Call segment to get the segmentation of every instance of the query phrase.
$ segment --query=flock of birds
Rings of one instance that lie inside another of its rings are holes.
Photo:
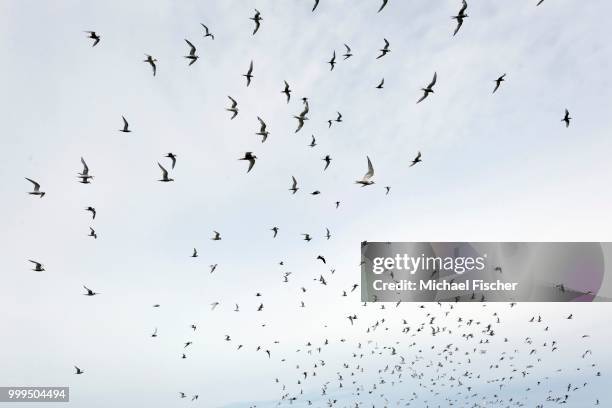
[[[402,334],[404,340],[382,345],[372,340],[349,345],[345,338],[335,340],[326,338],[305,341],[296,352],[305,356],[310,363],[295,365],[295,378],[273,379],[279,386],[280,395],[278,405],[302,403],[308,405],[335,407],[365,407],[366,401],[373,407],[403,406],[434,407],[434,398],[443,398],[448,406],[479,407],[501,406],[506,407],[534,406],[528,396],[538,390],[547,396],[534,407],[571,403],[574,394],[588,387],[588,381],[555,388],[554,376],[564,370],[569,373],[570,368],[559,368],[552,378],[540,371],[544,360],[552,360],[563,343],[549,335],[550,326],[573,320],[573,315],[563,318],[535,316],[530,320],[534,334],[490,355],[491,345],[509,343],[509,337],[498,338],[497,332],[502,330],[505,317],[501,312],[487,313],[486,304],[480,304],[476,318],[452,303],[432,303],[416,306],[409,319],[402,319],[398,322],[382,317],[361,326],[366,335],[395,331]],[[324,351],[333,343],[350,350],[350,358],[334,371],[333,377],[316,383],[327,364]],[[593,352],[588,348],[581,354],[580,363],[573,370],[585,376],[602,376],[596,364],[587,361]],[[166,183],[174,181],[170,174],[177,164],[177,155],[170,152],[163,157],[169,159],[168,164],[157,163],[161,173],[160,182]],[[302,130],[309,119],[309,98],[302,97],[302,110],[292,117],[297,121],[296,133]],[[367,171],[355,183],[363,188],[375,184],[373,163],[366,155]],[[451,37],[458,35],[467,17],[468,2],[463,0],[457,15],[451,17],[457,22]],[[85,160],[81,157],[82,170],[76,175],[79,183],[91,185],[94,179]],[[435,71],[431,80],[423,89],[416,103],[421,103],[434,94],[437,76]],[[197,47],[185,38],[188,49],[185,57],[190,67],[199,60]],[[237,159],[247,163],[246,173],[253,171],[258,157],[252,152],[247,152]],[[258,9],[250,18],[253,25],[252,35],[256,35],[263,26],[264,17]],[[230,104],[225,109],[233,121],[239,114],[239,103],[232,96],[228,96]],[[270,133],[265,121],[258,115],[259,129],[255,134],[265,143]],[[363,303],[361,307],[380,308],[381,317],[390,309],[400,307],[399,301],[396,305]],[[34,186],[29,194],[43,198],[47,194],[35,179],[25,178]],[[153,77],[157,75],[158,59],[146,53],[144,62],[150,66]],[[327,286],[335,271],[313,278],[315,285]],[[266,346],[259,345],[254,349],[272,360],[274,343]],[[93,48],[101,43],[102,37],[97,31],[86,31]],[[252,60],[244,76],[248,88],[254,79],[254,62]],[[386,38],[377,59],[385,58],[391,51],[391,43]],[[283,81],[282,94],[289,105],[292,91],[288,81]],[[340,292],[343,297],[358,296],[356,283]],[[227,334],[222,339],[239,350],[247,347]],[[352,313],[345,317],[349,326],[359,326],[358,313]],[[505,72],[494,81],[493,93],[497,93],[506,77]],[[206,24],[202,24],[204,39],[214,40],[215,36]],[[43,262],[30,260],[36,273],[46,271]],[[292,175],[289,191],[295,195],[299,189],[297,179]],[[179,399],[198,400],[199,394],[188,395],[177,390]],[[131,132],[128,120],[122,116],[123,126],[118,130],[126,134]],[[422,152],[417,152],[408,167],[422,163]],[[320,397],[312,402],[311,398],[313,385],[318,383]],[[350,45],[344,44],[345,52],[342,56],[346,61],[353,56]],[[323,171],[329,169],[332,159],[329,154],[321,158],[324,162]],[[327,120],[329,127],[344,120],[338,111],[336,118]],[[83,285],[87,297],[97,296],[101,293]],[[572,119],[566,108],[562,121],[568,128]],[[327,64],[334,70],[337,58],[335,50]],[[95,207],[85,207],[95,221],[97,213]],[[581,333],[576,341],[588,342],[590,335]],[[388,4],[388,0],[382,0],[377,12],[382,12]],[[430,343],[431,338],[444,339],[441,346]],[[326,256],[318,255],[315,260],[328,265]],[[277,238],[279,227],[271,227],[272,239]],[[524,393],[504,393],[505,389],[522,389]],[[75,375],[86,374],[85,370],[75,365]],[[211,240],[218,241],[223,237],[214,230]],[[89,236],[97,240],[97,232],[90,226]],[[291,271],[283,274],[282,282],[288,283]],[[263,311],[264,303],[259,300],[255,311]],[[573,339],[566,339],[565,347],[573,347]],[[220,306],[220,301],[210,304],[212,311]],[[158,338],[158,329],[154,328],[150,338]],[[191,340],[183,343],[183,350],[193,345]],[[317,144],[313,134],[309,147],[314,148]],[[193,248],[191,258],[199,257],[197,248]],[[327,227],[325,237],[328,241],[333,236]],[[312,239],[311,234],[301,234],[306,242]],[[320,1],[315,0],[311,11],[316,11]],[[375,88],[384,89],[384,77]],[[211,275],[219,265],[214,264],[209,266]],[[299,290],[301,295],[309,289],[303,285]],[[240,305],[236,304],[232,311],[240,312]],[[391,187],[385,185],[385,194],[389,194]],[[184,351],[179,358],[186,359],[188,354]],[[599,405],[599,399],[593,398],[593,405]],[[278,363],[289,363],[284,356]],[[198,325],[192,324],[191,329],[196,332]],[[516,306],[513,302],[508,307],[508,311]],[[390,395],[403,395],[394,400]],[[298,307],[306,307],[302,300]],[[261,298],[259,291],[255,296]]]

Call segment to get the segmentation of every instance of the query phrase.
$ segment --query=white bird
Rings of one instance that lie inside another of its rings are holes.
[[[356,181],[357,184],[361,184],[362,186],[363,187],[369,185],[371,185],[375,183],[374,181],[370,180],[373,176],[374,174],[374,170],[371,162],[368,156],[367,158],[368,166],[368,170],[365,174],[361,180]]]

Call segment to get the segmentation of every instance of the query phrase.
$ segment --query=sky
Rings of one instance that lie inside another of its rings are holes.
[[[357,291],[347,298],[340,295],[360,280],[359,245],[360,241],[612,241],[611,180],[611,53],[610,2],[557,0],[504,2],[470,1],[463,28],[452,38],[459,1],[390,1],[380,14],[378,1],[321,0],[314,13],[311,1],[61,1],[4,0],[0,4],[0,75],[3,159],[0,163],[0,246],[4,263],[0,299],[5,330],[0,349],[0,385],[69,385],[73,407],[179,406],[178,393],[199,394],[202,407],[274,406],[282,394],[275,378],[295,384],[295,363],[310,360],[294,350],[324,338],[335,339],[326,356],[329,381],[359,342],[373,347],[395,341],[394,333],[366,333],[367,326],[383,316],[390,321],[414,317],[417,326],[425,313],[412,303],[382,312],[377,305],[361,306]],[[486,321],[498,309],[518,344],[533,333],[527,319],[538,312],[552,321],[551,330],[563,342],[569,368],[581,363],[582,346],[575,333],[589,332],[589,346],[599,365],[609,368],[611,355],[605,344],[611,334],[609,305],[532,304],[524,305],[488,304],[486,308],[459,304],[461,312]],[[571,401],[578,406],[612,400],[611,392],[595,379],[589,394]],[[157,161],[169,168],[168,151],[178,155],[172,183],[161,183]],[[367,171],[366,155],[373,161],[375,185],[362,188],[354,183]],[[294,133],[303,97],[309,97],[309,119],[300,133]],[[95,178],[89,186],[76,183],[83,156]],[[26,194],[32,187],[23,177],[35,178],[47,193],[43,199]],[[417,106],[416,102],[436,71],[435,93]],[[186,38],[195,44],[201,59],[188,67]],[[252,150],[259,158],[251,173],[239,158]],[[262,144],[257,115],[266,121],[271,136]],[[239,115],[230,121],[228,94],[238,101]],[[254,8],[264,17],[259,32],[252,36]],[[94,49],[83,30],[96,30],[102,40]],[[159,59],[157,76],[143,60],[147,53]],[[247,89],[243,75],[252,59],[255,78]],[[321,399],[319,384],[306,383],[305,394]],[[45,263],[46,272],[32,273],[29,258]],[[292,86],[292,100],[287,104],[282,92],[284,79]],[[257,344],[271,348],[273,359],[254,351]],[[122,114],[129,120],[132,133],[120,133]],[[99,296],[84,298],[82,284],[100,292]],[[568,129],[560,122],[567,107],[573,119]],[[376,60],[385,38],[392,52]],[[330,284],[324,288],[312,279],[326,273]],[[494,80],[505,72],[506,80],[493,95]],[[359,312],[360,322],[351,327],[345,316]],[[194,341],[185,360],[180,358],[185,341]],[[290,194],[291,176],[297,177],[300,191]],[[208,26],[216,39],[203,38],[202,22]],[[83,208],[92,205],[99,211],[95,221]],[[324,173],[322,158],[329,153],[333,163]],[[327,63],[335,50],[338,63],[332,72]],[[355,56],[342,61],[345,42]],[[391,357],[385,354],[370,363],[378,367]],[[354,399],[335,390],[345,406]],[[424,162],[408,166],[419,150]],[[74,364],[86,370],[86,375],[74,376]],[[340,111],[344,121],[327,127]],[[222,241],[212,241],[213,229],[222,233]],[[556,360],[543,365],[554,374]],[[279,236],[273,240],[271,227],[279,226]],[[314,236],[311,242],[302,241],[302,232]],[[317,254],[327,257],[327,266],[316,260]],[[99,239],[87,237],[90,225]],[[565,384],[570,374],[553,378]],[[397,388],[387,395],[402,398]],[[307,146],[314,134],[318,146]],[[576,314],[570,325],[563,316]],[[200,257],[189,257],[196,246]],[[374,89],[383,77],[384,89]],[[157,326],[159,338],[149,338]],[[219,264],[210,275],[209,264]]]

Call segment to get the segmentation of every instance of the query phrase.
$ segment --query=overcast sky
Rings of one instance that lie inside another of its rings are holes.
[[[259,400],[259,407],[274,404],[282,393],[274,378],[286,379],[295,393],[296,365],[304,356],[294,350],[329,337],[328,375],[302,387],[313,399],[320,398],[320,383],[334,381],[336,372],[358,343],[391,344],[400,333],[365,334],[368,325],[380,318],[397,321],[418,311],[415,304],[381,312],[377,305],[362,308],[358,295],[339,296],[359,280],[359,241],[612,241],[611,199],[612,55],[609,1],[546,0],[539,8],[536,0],[504,2],[470,1],[465,22],[455,39],[452,34],[460,1],[391,1],[379,15],[379,0],[322,0],[313,14],[311,0],[201,1],[60,1],[6,0],[0,3],[1,117],[0,243],[4,277],[0,292],[4,328],[0,350],[0,385],[70,385],[73,407],[178,406],[178,393],[199,394],[202,407],[246,407]],[[532,334],[526,319],[537,312],[560,324],[550,326],[570,358],[581,364],[577,333],[587,332],[598,364],[609,368],[611,355],[604,345],[611,333],[608,305],[519,305],[507,317],[509,333],[518,344]],[[495,310],[508,314],[508,304],[462,307],[477,318],[490,319]],[[168,151],[178,156],[173,183],[159,183],[158,161],[169,168]],[[366,155],[374,162],[376,184],[363,189],[354,184],[366,171]],[[295,115],[302,111],[301,96],[310,98],[310,119],[297,135]],[[90,186],[76,183],[82,155],[95,178]],[[610,391],[599,382],[581,404],[592,404],[595,393],[610,404]],[[414,104],[437,71],[436,92],[421,104]],[[26,194],[31,188],[24,176],[39,181],[47,195],[42,199]],[[193,42],[201,59],[188,68],[186,38]],[[249,150],[260,158],[251,173],[239,158]],[[143,60],[145,52],[159,59],[156,78]],[[265,120],[271,135],[262,145],[257,115]],[[252,36],[254,7],[262,12],[262,28]],[[228,94],[238,101],[240,114],[230,121]],[[94,49],[83,30],[96,30],[103,39]],[[247,89],[243,75],[254,60],[254,81]],[[45,263],[45,273],[31,272],[30,258]],[[389,40],[391,53],[376,60],[385,38]],[[98,297],[84,298],[82,284],[102,293]],[[283,79],[293,90],[290,104],[283,99]],[[505,72],[507,80],[493,96],[494,80]],[[132,133],[120,133],[122,114],[129,120]],[[569,129],[560,121],[567,107],[573,119]],[[321,274],[330,275],[327,288],[312,281]],[[351,327],[345,316],[358,312],[361,322]],[[290,195],[291,175],[298,179],[300,192]],[[419,150],[424,161],[413,168],[407,166]],[[354,56],[343,62],[344,43],[351,45]],[[272,359],[254,349],[258,344],[272,349]],[[338,63],[331,73],[327,63],[335,49]],[[216,39],[204,38],[201,23],[207,24]],[[94,222],[84,208],[92,205],[99,211]],[[569,326],[562,318],[573,310],[577,318]],[[180,358],[187,340],[193,341],[185,361]],[[210,241],[213,229],[222,233],[223,241]],[[332,156],[331,168],[323,172],[325,154]],[[340,110],[344,122],[327,126]],[[74,376],[73,364],[85,369],[86,375]],[[90,225],[98,232],[98,240],[87,237]],[[313,235],[311,243],[301,240],[302,232]],[[327,266],[314,259],[319,253],[327,258]],[[292,272],[289,283],[282,283],[283,272]],[[552,376],[559,361],[549,361]],[[384,90],[374,89],[384,76]],[[195,246],[201,257],[189,258]],[[281,228],[273,241],[272,226]],[[317,147],[307,147],[313,134]],[[156,326],[160,337],[149,338]],[[220,265],[209,275],[209,264]],[[340,401],[355,401],[338,393]],[[265,311],[254,312],[261,301]],[[325,241],[325,227],[333,236]],[[221,302],[212,312],[210,302]],[[231,312],[238,302],[242,312]]]

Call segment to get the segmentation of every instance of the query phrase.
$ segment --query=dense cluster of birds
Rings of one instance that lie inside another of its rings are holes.
[[[550,327],[573,320],[573,314],[563,318],[535,316],[528,321],[533,327],[533,335],[522,339],[501,351],[489,353],[493,344],[510,343],[509,337],[498,338],[505,318],[500,312],[487,313],[486,304],[480,304],[476,318],[452,303],[431,303],[417,306],[410,317],[397,322],[384,317],[361,324],[357,312],[346,316],[347,325],[358,327],[368,334],[396,331],[404,336],[404,341],[384,344],[371,340],[350,345],[345,338],[307,340],[295,351],[307,357],[309,363],[295,365],[295,378],[275,379],[280,392],[278,405],[304,403],[308,405],[349,407],[336,396],[349,394],[354,408],[365,407],[366,399],[374,407],[400,406],[433,407],[432,399],[442,395],[448,406],[481,407],[497,406],[504,407],[538,407],[571,403],[573,394],[588,387],[588,381],[568,384],[561,389],[555,388],[554,378],[539,371],[543,361],[552,359],[562,346],[571,347],[572,339],[567,339],[565,344],[550,336]],[[316,382],[327,363],[325,355],[332,342],[350,349],[351,358],[335,369],[335,376]],[[589,361],[592,351],[588,347],[589,334],[578,334],[580,360],[571,377],[578,372],[584,376],[602,376],[596,364]],[[166,163],[157,162],[161,175],[158,182],[167,183],[174,181],[170,174],[177,164],[177,155],[171,152],[165,154]],[[309,98],[301,97],[301,111],[292,117],[297,121],[294,133],[301,132],[309,118]],[[366,155],[366,173],[354,183],[365,188],[374,185],[374,164]],[[459,11],[452,18],[457,22],[451,37],[456,37],[467,18],[468,2],[462,0]],[[82,168],[77,175],[77,182],[91,185],[94,180],[85,159],[80,157]],[[434,94],[438,73],[434,72],[431,80],[423,89],[416,103],[421,103]],[[264,15],[256,8],[250,18],[254,36],[264,27]],[[188,67],[199,60],[197,45],[186,38]],[[237,160],[247,162],[246,173],[252,172],[259,157],[253,152],[246,152]],[[259,128],[255,133],[265,144],[270,134],[266,121],[258,115]],[[230,113],[229,120],[235,119],[240,113],[238,100],[228,95],[229,105],[224,110]],[[314,285],[327,286],[336,271],[332,268],[328,272],[313,279]],[[246,88],[256,79],[254,62],[252,59],[244,75]],[[26,178],[32,185],[31,195],[44,198],[46,193],[37,180]],[[360,307],[381,308],[380,316],[385,316],[386,310],[400,307],[399,301],[396,305],[364,303]],[[103,44],[102,35],[95,31],[85,31],[93,48]],[[274,359],[274,344],[253,347],[268,359]],[[292,91],[288,81],[283,81],[280,92],[288,105],[291,101]],[[157,76],[158,59],[146,53],[144,62],[150,66],[152,75]],[[391,43],[385,37],[376,59],[385,58],[391,51]],[[529,398],[529,393],[539,389],[548,396],[534,405]],[[316,383],[321,397],[314,402],[304,392],[304,388],[312,389]],[[340,291],[342,297],[357,296],[358,283]],[[225,334],[222,339],[239,350],[248,346]],[[442,339],[443,346],[431,345],[429,357],[425,357],[425,348],[431,338]],[[297,178],[292,175],[288,190],[294,196],[300,189]],[[507,76],[503,72],[494,82],[492,93],[497,93]],[[422,162],[422,154],[417,150],[406,167],[412,167]],[[208,25],[200,23],[203,29],[203,39],[216,40]],[[30,260],[34,272],[46,272],[44,264],[37,260]],[[328,127],[344,122],[343,114],[338,111],[336,117],[327,121]],[[188,395],[182,391],[175,391],[180,399],[198,400],[199,394]],[[122,115],[122,126],[118,132],[132,133],[128,120]],[[331,154],[325,154],[321,171],[326,171],[332,163]],[[194,342],[185,341],[179,358],[188,359],[187,350]],[[102,294],[82,284],[87,298]],[[566,108],[561,120],[568,128],[572,119]],[[353,49],[345,43],[344,62],[353,56]],[[332,72],[337,64],[335,49],[328,63]],[[320,253],[315,259],[329,267],[329,259]],[[84,209],[91,214],[92,221],[96,219],[96,207],[89,206]],[[388,5],[388,0],[382,0],[376,12],[381,13]],[[186,256],[199,258],[198,248],[192,248]],[[222,240],[221,232],[213,231],[210,240]],[[273,225],[271,239],[277,239],[280,228]],[[408,388],[401,385],[410,379],[419,388]],[[98,239],[97,232],[90,225],[88,237]],[[288,283],[292,272],[284,272],[281,282]],[[259,300],[255,308],[258,313],[264,310],[264,302]],[[161,335],[156,326],[149,336],[154,339]],[[524,391],[514,394],[502,393],[507,388]],[[86,374],[85,370],[75,365],[75,375]],[[313,240],[311,233],[302,233],[303,241]],[[317,147],[316,138],[312,134],[309,148]],[[323,236],[328,241],[332,236],[328,227]],[[214,273],[219,265],[211,263],[209,273]],[[317,11],[320,0],[315,0],[311,11]],[[211,310],[217,309],[221,302],[212,302]],[[384,89],[384,77],[375,88]],[[234,304],[233,312],[240,312],[240,304]],[[303,294],[309,289],[303,285],[298,291]],[[390,193],[392,186],[384,186],[386,195]],[[278,363],[288,363],[287,357],[281,357]],[[599,399],[593,398],[593,405],[599,405]],[[194,323],[190,328],[195,332],[198,326]],[[307,307],[302,299],[298,307]],[[395,400],[389,395],[403,395]],[[517,305],[510,303],[508,312]],[[489,385],[481,392],[482,384]],[[258,292],[255,296],[259,299],[263,296]]]

